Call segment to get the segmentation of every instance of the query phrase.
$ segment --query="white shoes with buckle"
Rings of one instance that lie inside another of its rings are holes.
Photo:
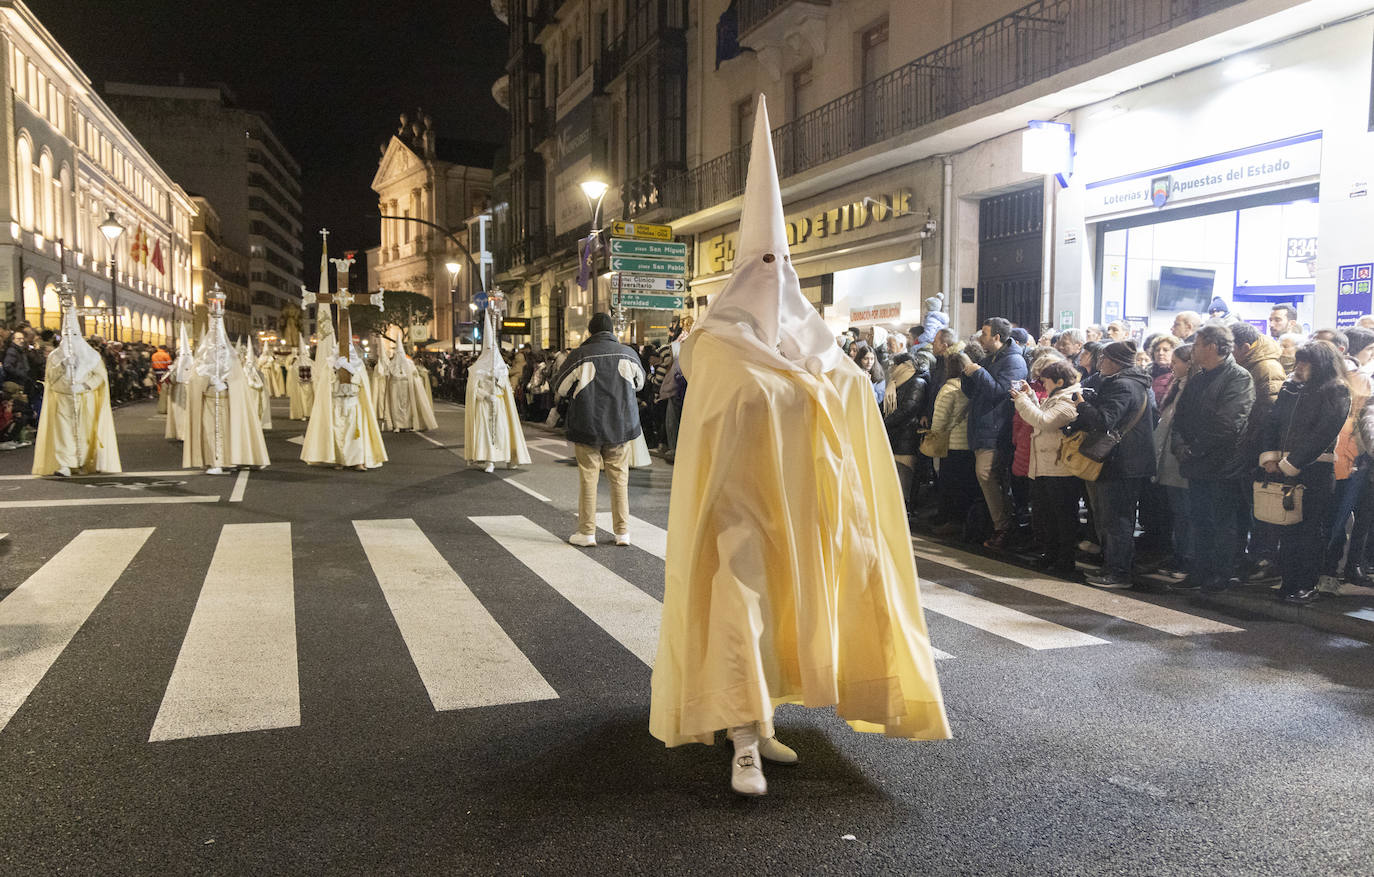
[[[755,797],[767,795],[767,784],[762,769],[756,729],[756,724],[751,724],[731,728],[728,732],[733,743],[734,751],[731,770],[731,788],[735,793],[744,796]]]

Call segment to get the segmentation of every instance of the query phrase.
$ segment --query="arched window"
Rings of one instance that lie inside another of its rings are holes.
[[[61,318],[60,311],[60,303],[53,283],[47,283],[44,288],[42,296],[42,328],[60,329]],[[26,302],[32,308],[32,303],[27,302],[26,296]]]
[[[21,135],[18,140],[16,165],[17,187],[19,195],[19,220],[23,228],[32,230],[34,226],[33,170],[32,147],[27,135]]]
[[[39,291],[36,281],[30,277],[25,277],[22,284],[22,288],[23,306],[25,310],[25,319],[28,316],[27,312],[32,309],[36,315],[36,310],[39,304]]]
[[[38,227],[46,238],[51,239],[55,237],[55,215],[52,161],[51,154],[44,150],[40,157],[39,164],[39,178],[41,189],[41,207],[42,215]]]

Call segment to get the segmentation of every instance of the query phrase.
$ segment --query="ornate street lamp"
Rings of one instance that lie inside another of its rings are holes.
[[[99,229],[108,241],[109,247],[111,287],[111,306],[113,314],[113,332],[115,341],[121,341],[119,326],[119,314],[117,300],[116,271],[116,248],[117,242],[125,230],[124,226],[116,219],[113,211],[107,211],[107,218],[98,225]]]
[[[451,278],[450,297],[450,314],[452,351],[457,352],[458,324],[458,313],[456,307],[456,289],[458,277],[461,271],[462,264],[455,260],[451,259],[445,264]]]

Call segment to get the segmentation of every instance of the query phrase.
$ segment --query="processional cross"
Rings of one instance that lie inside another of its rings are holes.
[[[337,336],[350,345],[352,340],[351,320],[348,309],[356,302],[360,304],[384,309],[384,290],[374,293],[355,297],[348,291],[349,271],[355,260],[353,252],[347,252],[344,259],[330,259],[337,271],[338,293],[329,293],[327,286],[319,291],[308,291],[302,285],[302,297],[304,306],[323,304],[336,304],[338,311],[338,324]],[[326,253],[329,230],[323,228],[321,231]],[[321,281],[327,281],[327,277],[322,274]]]
[[[56,285],[55,289],[59,302],[59,306],[63,314],[69,312],[78,318],[85,317],[107,318],[112,312],[113,308],[100,306],[82,307],[77,306],[77,296],[75,287],[64,272]]]

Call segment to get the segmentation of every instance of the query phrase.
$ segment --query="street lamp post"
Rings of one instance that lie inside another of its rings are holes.
[[[106,238],[109,245],[111,289],[111,306],[113,317],[113,332],[115,341],[121,341],[119,326],[119,314],[117,300],[116,271],[116,246],[118,240],[125,230],[124,226],[116,219],[113,211],[107,211],[107,217],[99,226],[100,231]]]
[[[601,180],[593,178],[582,181],[579,185],[586,199],[591,216],[591,230],[588,242],[588,251],[586,258],[590,261],[594,260],[594,247],[599,243],[601,232],[601,209],[605,195],[610,185]],[[595,313],[597,302],[596,277],[593,263],[588,272],[588,281],[592,289],[592,306]],[[613,308],[617,335],[623,331],[623,316],[617,300]]]
[[[445,265],[451,276],[450,299],[450,314],[452,345],[452,351],[456,353],[457,349],[458,327],[458,314],[456,306],[457,280],[462,267],[461,263],[450,259]]]

